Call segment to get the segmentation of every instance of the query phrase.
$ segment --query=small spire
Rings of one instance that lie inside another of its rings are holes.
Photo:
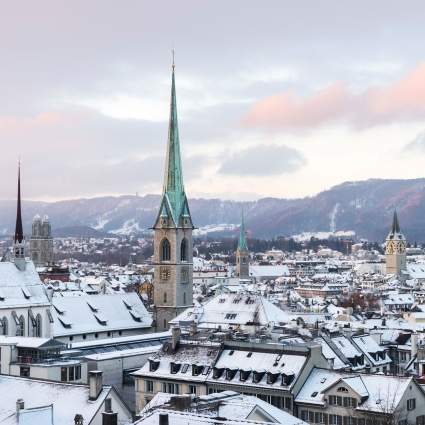
[[[19,159],[18,166],[18,184],[17,205],[17,212],[16,219],[15,234],[14,239],[15,243],[21,243],[23,240],[23,228],[22,224],[21,205],[21,197],[20,176],[20,161]]]
[[[243,250],[247,251],[248,249],[246,239],[246,235],[244,217],[244,213],[242,208],[241,216],[241,220],[238,248],[239,250]]]
[[[397,212],[395,209],[394,212],[392,226],[392,232],[393,234],[398,233],[400,233],[400,228],[398,219]]]
[[[173,72],[175,68],[175,51],[176,50],[172,49],[172,68]]]

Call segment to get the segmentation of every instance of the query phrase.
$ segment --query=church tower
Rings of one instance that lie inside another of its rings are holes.
[[[18,167],[18,184],[17,205],[17,209],[15,229],[13,248],[13,256],[14,262],[16,266],[19,270],[24,271],[26,267],[25,250],[25,241],[23,233],[22,219],[21,208],[21,199],[20,176],[20,164]]]
[[[237,276],[241,279],[249,279],[249,252],[246,240],[246,236],[244,218],[243,211],[242,216],[241,223],[239,231],[239,239],[238,246],[236,252],[236,272]]]
[[[53,263],[53,239],[51,229],[51,225],[48,216],[46,215],[42,218],[38,215],[36,215],[33,220],[32,227],[32,234],[29,242],[30,248],[30,257],[36,266],[45,266]]]
[[[177,115],[174,62],[173,60],[170,112],[163,192],[158,215],[153,227],[154,231],[154,297],[156,329],[160,331],[168,329],[168,322],[193,304],[193,281],[192,234],[193,226],[183,182]]]
[[[401,275],[402,270],[406,270],[406,240],[405,236],[401,233],[398,219],[396,211],[394,213],[392,226],[390,232],[387,237],[386,242],[386,274],[393,274],[399,276]]]

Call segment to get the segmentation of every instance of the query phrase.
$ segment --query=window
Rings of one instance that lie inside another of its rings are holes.
[[[343,392],[347,393],[348,391],[347,389],[343,387],[339,387],[337,390],[337,392]]]
[[[186,305],[186,292],[184,292],[183,295],[183,304]]]
[[[16,332],[16,336],[24,336],[25,334],[25,320],[23,316],[21,315],[18,320],[18,324]]]
[[[149,393],[153,393],[153,381],[149,380],[145,380],[145,392]]]
[[[171,248],[168,239],[164,238],[161,242],[160,247],[160,257],[161,261],[170,261],[171,255]]]
[[[168,293],[164,292],[163,297],[163,302],[166,303],[167,303],[167,294]]]
[[[65,367],[61,367],[61,380],[62,382],[66,382],[67,380],[67,368]]]
[[[69,341],[73,341],[73,336],[70,336],[69,339]]]
[[[40,314],[37,314],[36,318],[35,331],[35,336],[37,337],[41,337],[42,335],[42,318]]]
[[[235,319],[237,315],[236,313],[227,313],[225,317],[225,319]]]
[[[3,317],[2,321],[1,322],[2,327],[1,330],[1,334],[4,335],[8,335],[8,321],[6,317]]]
[[[416,405],[416,399],[412,398],[413,399],[408,399],[407,402],[407,410],[409,410],[410,411],[415,409]]]
[[[357,400],[354,398],[348,397],[344,397],[343,400],[343,406],[346,407],[353,407],[353,408],[357,407]]]
[[[196,396],[197,392],[197,386],[195,385],[189,385],[189,393],[191,394],[195,394]]]
[[[69,373],[69,381],[74,381],[74,367],[70,367],[68,371]]]
[[[184,238],[181,243],[180,254],[181,252],[181,261],[187,261],[188,259],[187,250],[188,252],[188,243],[186,238]]]
[[[30,367],[26,366],[21,366],[20,369],[20,376],[23,377],[30,377]]]
[[[416,418],[416,425],[425,425],[425,415],[421,415]],[[400,421],[399,424],[400,425]]]
[[[76,380],[80,380],[81,378],[81,365],[77,365],[75,368],[75,378]]]

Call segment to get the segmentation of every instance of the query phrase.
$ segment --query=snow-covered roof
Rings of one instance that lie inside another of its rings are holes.
[[[5,336],[1,335],[0,338],[0,345],[13,345],[18,347],[31,348],[40,348],[47,347],[45,348],[55,347],[59,348],[66,345],[59,341],[52,339],[48,338],[32,337],[23,337]]]
[[[18,420],[16,413],[16,401],[23,398],[25,405],[25,409],[44,407],[53,404],[54,424],[73,424],[76,412],[80,414],[84,417],[85,423],[90,423],[112,388],[108,386],[104,386],[98,398],[93,401],[89,401],[89,391],[88,386],[35,380],[31,379],[0,375],[0,392],[1,396],[0,415],[0,422],[5,425],[14,425],[21,424]],[[31,422],[32,425],[44,424],[44,422]]]
[[[259,423],[258,419],[262,417],[266,422],[271,423],[290,425],[306,425],[306,423],[284,411],[256,397],[242,394],[232,391],[223,391],[223,392],[200,396],[193,405],[193,408],[185,409],[187,414],[191,413],[193,417],[188,418],[189,423],[202,423],[202,420],[208,417],[214,417],[227,418],[228,421],[237,421],[242,424],[248,421],[252,424]],[[149,423],[150,418],[155,411],[159,409],[163,412],[174,412],[168,410],[170,400],[174,397],[171,394],[157,393],[153,399],[147,404],[140,414],[145,421],[140,421],[136,423],[142,424]],[[199,411],[203,412],[199,422],[194,422],[199,415]],[[169,423],[174,423],[173,418]],[[257,418],[255,421],[254,416]]]
[[[388,355],[384,350],[384,348],[379,346],[379,345],[374,339],[371,335],[362,335],[360,336],[353,336],[352,338],[354,342],[361,351],[365,354],[369,361],[375,366],[391,363],[391,360]]]
[[[371,411],[382,413],[385,406],[385,412],[389,413],[396,409],[405,391],[412,382],[412,377],[405,377],[376,374],[344,374],[324,369],[314,368],[311,372],[297,396],[296,403],[303,403],[324,405],[327,392],[331,390],[334,385],[339,382],[344,383],[355,391],[362,398],[359,403],[356,409]],[[391,400],[391,405],[387,405],[387,400]]]
[[[4,308],[12,308],[49,305],[50,303],[47,296],[45,287],[41,281],[32,261],[26,261],[26,266],[24,270],[19,270],[13,262],[0,262],[0,310]]]
[[[66,335],[70,335],[118,330],[145,328],[151,327],[152,321],[152,317],[147,311],[142,302],[136,293],[119,294],[109,295],[98,294],[94,295],[87,295],[79,297],[54,297],[52,312],[54,320],[53,327],[53,335],[57,337]]]
[[[249,275],[255,277],[260,278],[277,278],[283,276],[289,276],[290,274],[288,266],[284,265],[250,265],[249,270]]]
[[[286,313],[261,296],[257,295],[239,294],[228,293],[218,295],[200,307],[189,308],[170,322],[172,323],[197,322],[199,327],[210,328],[216,328],[220,326],[223,328],[234,327],[238,325],[243,326],[255,325],[260,326],[268,326],[281,323],[287,323],[291,317]]]

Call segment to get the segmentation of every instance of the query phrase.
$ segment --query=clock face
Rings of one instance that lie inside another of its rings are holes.
[[[397,253],[401,254],[404,253],[404,243],[402,242],[397,242],[396,247]]]
[[[394,252],[394,243],[395,242],[391,241],[387,243],[386,248],[386,254],[393,254]]]
[[[171,273],[169,268],[167,267],[161,267],[160,272],[160,274],[161,280],[165,281],[169,280]]]

